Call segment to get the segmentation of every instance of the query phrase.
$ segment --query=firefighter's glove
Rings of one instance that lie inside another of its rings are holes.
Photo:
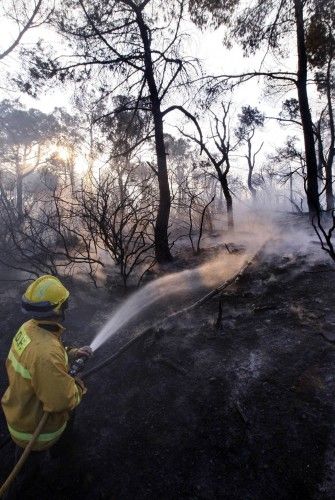
[[[86,394],[87,390],[87,388],[86,388],[84,383],[81,378],[77,377],[75,377],[75,383],[79,386],[82,391],[82,395]]]
[[[84,346],[82,347],[77,349],[75,353],[75,358],[78,358],[83,357],[88,358],[92,356],[93,354],[93,352],[90,346]]]

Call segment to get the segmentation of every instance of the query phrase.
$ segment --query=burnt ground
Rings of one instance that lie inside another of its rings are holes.
[[[222,297],[223,317],[221,327],[215,327],[219,298],[215,298],[161,330],[138,342],[112,364],[87,380],[88,393],[77,411],[74,433],[69,449],[61,459],[47,460],[39,476],[26,485],[21,498],[76,499],[236,499],[243,500],[286,499],[335,499],[335,355],[334,266],[313,242],[284,251],[279,240],[254,263],[234,287],[229,288]],[[73,301],[67,323],[71,338],[83,344],[91,341],[94,332],[105,320],[117,302],[103,290],[86,292],[84,285],[72,285]],[[4,362],[12,336],[22,320],[17,313],[19,307],[18,288],[9,298],[6,283],[1,287],[0,392],[6,388]],[[117,349],[132,330],[139,331],[144,324],[134,322],[119,338],[104,345],[91,362],[91,366]],[[12,449],[10,445],[0,450],[0,480],[7,475],[13,462]],[[5,419],[0,415],[0,444],[6,435]],[[162,306],[151,313],[150,320],[162,316]],[[185,298],[185,302],[199,298],[196,293]],[[169,302],[171,311],[177,303]]]

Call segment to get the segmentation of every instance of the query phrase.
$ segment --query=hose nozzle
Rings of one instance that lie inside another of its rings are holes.
[[[69,371],[69,374],[74,377],[78,375],[78,373],[82,371],[87,360],[87,358],[85,357],[78,357],[73,363]]]

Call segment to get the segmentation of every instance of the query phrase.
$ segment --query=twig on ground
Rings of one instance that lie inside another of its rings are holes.
[[[249,423],[249,422],[243,411],[241,406],[238,400],[235,400],[234,403],[236,409],[241,418],[246,425],[250,424]]]
[[[188,373],[186,369],[176,364],[171,360],[167,358],[160,356],[156,356],[158,357],[154,358],[154,361],[159,362],[163,364],[181,374],[185,375]]]

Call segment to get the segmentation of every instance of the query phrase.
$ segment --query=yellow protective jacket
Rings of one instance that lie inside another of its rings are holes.
[[[14,338],[6,361],[6,365],[9,381],[9,385],[1,401],[11,436],[15,443],[24,448],[28,443],[44,412],[50,413],[43,429],[32,450],[41,450],[49,448],[58,440],[65,428],[69,415],[69,411],[75,408],[81,401],[83,391],[68,373],[68,357],[61,340],[61,335],[64,329],[59,323],[48,321],[41,321],[32,319],[22,325]],[[53,331],[46,330],[52,326]]]

